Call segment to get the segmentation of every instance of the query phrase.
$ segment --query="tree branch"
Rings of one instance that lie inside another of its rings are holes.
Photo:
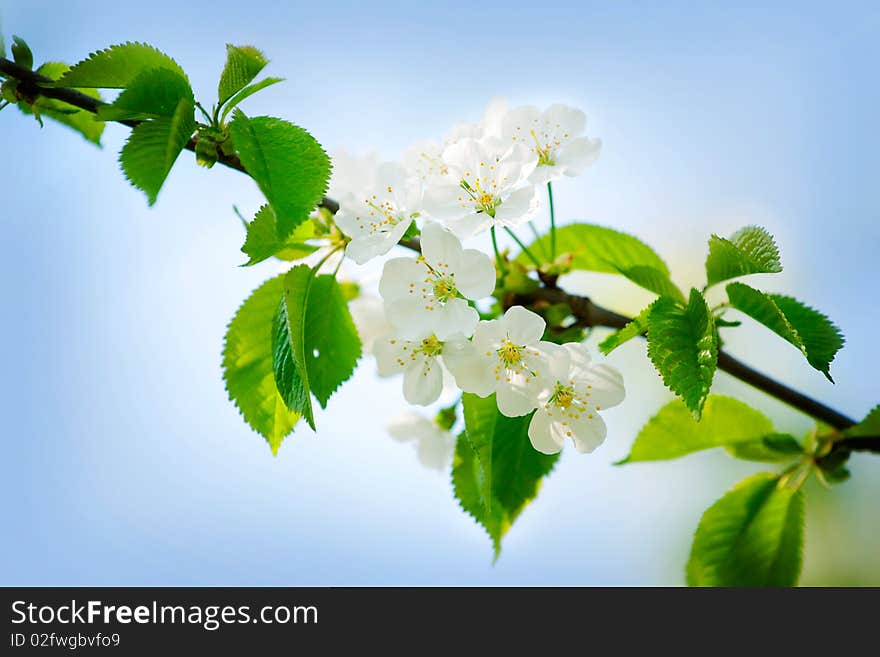
[[[856,424],[854,420],[819,402],[761,373],[721,350],[717,359],[719,369],[818,420],[838,430],[843,430]],[[579,326],[587,328],[594,327],[622,328],[632,319],[594,304],[588,297],[573,295],[557,288],[555,277],[551,280],[542,279],[544,287],[530,294],[514,295],[504,300],[505,308],[514,305],[547,306],[561,303],[568,305]],[[0,58],[0,74],[19,81],[19,92],[31,102],[39,95],[62,101],[90,113],[96,113],[105,103],[72,89],[52,86],[55,81],[24,68],[5,58]],[[880,451],[880,437],[874,438],[844,439],[837,442],[834,449]],[[218,154],[221,164],[247,174],[238,157]],[[334,213],[340,208],[336,201],[325,197],[319,205]],[[420,252],[419,240],[415,238],[400,243],[405,247]],[[187,144],[187,150],[195,151],[196,137]],[[135,128],[139,121],[121,121],[125,125]]]

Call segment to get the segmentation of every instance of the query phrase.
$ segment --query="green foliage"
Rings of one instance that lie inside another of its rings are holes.
[[[276,387],[273,366],[272,323],[283,289],[283,274],[267,281],[251,294],[238,310],[227,329],[223,354],[223,369],[226,386],[231,401],[235,403],[247,423],[268,441],[273,454],[276,454],[284,437],[290,433],[299,418],[299,414],[289,411]]]
[[[361,354],[361,344],[343,292],[333,276],[315,276],[315,271],[304,264],[293,268],[285,275],[282,301],[276,314],[273,333],[274,368],[276,384],[289,409],[302,415],[315,430],[311,397],[313,393],[323,408],[339,385],[350,377]]]
[[[631,267],[618,269],[620,273],[634,283],[660,296],[666,296],[682,304],[686,303],[685,297],[680,290],[671,280],[668,273],[651,266],[641,265]]]
[[[120,163],[126,176],[131,183],[146,193],[150,206],[155,203],[161,188],[175,161],[195,131],[194,106],[190,99],[180,99],[173,115],[154,119],[141,123],[134,128],[120,155]]]
[[[638,266],[652,267],[668,278],[669,272],[668,267],[653,249],[634,236],[606,227],[589,224],[571,224],[556,229],[556,249],[559,254],[569,253],[572,257],[571,267],[575,269],[617,274]],[[529,249],[533,254],[542,250],[546,253],[550,253],[550,235],[545,235],[531,245]],[[518,263],[526,265],[530,262],[523,252],[515,259]]]
[[[98,111],[98,117],[106,121],[141,120],[152,118],[173,116],[182,100],[187,100],[194,105],[195,99],[189,83],[186,77],[170,69],[157,68],[144,71],[135,77],[111,105],[100,107]]]
[[[880,404],[873,408],[863,420],[854,426],[847,429],[843,432],[845,436],[857,438],[860,437],[873,437],[880,436]]]
[[[610,354],[612,351],[626,342],[645,333],[648,325],[648,317],[651,309],[650,305],[642,311],[639,315],[628,323],[621,329],[615,332],[610,335],[598,345],[599,350],[606,355]]]
[[[782,271],[778,248],[769,232],[759,226],[747,226],[736,232],[728,240],[713,234],[709,241],[709,252],[706,262],[706,267],[708,286],[726,280],[754,273],[777,273]]]
[[[264,205],[257,213],[253,221],[247,225],[247,235],[246,240],[241,250],[250,257],[245,266],[251,266],[274,256],[283,260],[292,261],[301,259],[316,251],[318,247],[306,243],[305,241],[314,237],[314,225],[310,220],[297,227],[289,237],[283,240],[278,238],[275,214],[270,205]]]
[[[34,60],[32,52],[27,43],[19,37],[14,35],[11,50],[13,57],[15,63],[27,69],[32,69],[33,67]]]
[[[228,113],[241,103],[242,101],[261,90],[285,80],[283,78],[269,77],[246,87],[230,98],[224,107],[221,118],[221,122],[225,122]]]
[[[57,86],[103,88],[126,88],[138,75],[147,70],[160,68],[170,70],[185,78],[185,72],[173,59],[151,46],[143,43],[126,42],[91,54],[88,58],[75,65],[58,81]]]
[[[683,400],[698,420],[710,389],[717,363],[718,344],[712,316],[704,298],[696,289],[692,289],[687,306],[683,308],[667,297],[661,297],[652,305],[648,318],[648,355],[662,377],[665,384]]]
[[[773,433],[762,437],[760,439],[746,442],[739,442],[725,445],[725,449],[731,454],[737,458],[745,460],[764,462],[788,462],[796,458],[803,456],[804,452],[803,446],[792,436],[788,434]]]
[[[766,416],[742,402],[726,396],[712,395],[706,399],[701,420],[697,421],[681,400],[674,400],[662,408],[640,431],[627,457],[618,463],[674,459],[696,451],[717,447],[758,441],[774,432],[772,424]]]
[[[762,473],[743,481],[709,508],[704,514],[696,532],[687,569],[687,583],[692,586],[790,586],[796,583],[801,569],[804,522],[804,495],[801,490],[781,485],[777,475]]]
[[[728,297],[732,306],[756,320],[798,348],[806,357],[809,363],[831,380],[829,368],[837,352],[845,344],[842,335],[837,327],[823,314],[790,297],[776,294],[767,294],[741,283],[732,283],[727,286]]]
[[[496,560],[500,553],[502,538],[525,507],[537,494],[542,480],[553,468],[559,456],[542,454],[532,448],[527,433],[532,414],[510,419],[497,411],[494,395],[484,399],[471,395],[463,395],[466,428],[458,438],[452,472],[454,492],[462,508],[482,525],[492,540]]]
[[[318,142],[307,131],[285,121],[269,117],[248,118],[240,110],[236,110],[230,129],[233,142],[244,166],[257,183],[276,214],[276,231],[279,238],[285,238],[299,225],[306,221],[325,193],[330,173],[330,160]]]
[[[269,62],[261,52],[253,46],[235,46],[227,43],[227,60],[218,87],[218,99],[221,106],[234,95],[250,83]]]
[[[23,113],[33,115],[37,117],[47,117],[78,132],[88,141],[100,146],[100,140],[104,130],[104,123],[96,119],[94,115],[59,100],[38,96],[32,105],[23,102],[16,104]],[[40,66],[35,72],[56,81],[69,67],[65,64],[58,62],[47,62]],[[100,96],[94,89],[80,89],[79,91],[99,100]]]

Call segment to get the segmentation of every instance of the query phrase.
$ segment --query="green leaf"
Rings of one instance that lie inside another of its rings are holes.
[[[111,105],[100,107],[97,116],[106,121],[137,120],[159,117],[170,117],[174,115],[181,100],[188,100],[191,104],[195,103],[193,92],[186,77],[169,69],[158,68],[147,70],[137,75]]]
[[[326,408],[329,399],[342,383],[350,378],[361,355],[361,343],[343,291],[333,275],[321,275],[314,278],[307,308],[305,335],[305,353],[309,384],[312,392],[322,407]]]
[[[497,409],[494,395],[482,400],[469,394],[470,399],[471,428],[467,428],[458,438],[452,473],[454,492],[462,508],[480,523],[492,539],[495,559],[499,557],[502,538],[529,502],[536,497],[543,479],[553,468],[559,455],[546,455],[534,450],[528,437],[528,428],[532,414],[515,418],[509,418],[500,414]],[[490,404],[495,418],[490,420]],[[465,406],[466,425],[469,410]]]
[[[305,330],[308,299],[315,276],[313,270],[305,264],[293,268],[285,275],[283,295],[275,318],[273,336],[274,368],[276,385],[288,408],[304,417],[314,431],[315,427],[305,356]]]
[[[777,273],[782,271],[778,249],[770,233],[763,228],[756,226],[747,226],[734,233],[728,240],[713,234],[709,241],[709,252],[706,262],[708,286],[726,280],[754,273]]]
[[[171,58],[150,45],[129,42],[110,47],[93,53],[86,59],[73,66],[58,82],[56,86],[104,88],[125,88],[140,74],[146,70],[159,68],[173,71],[186,79],[186,75],[182,68]]]
[[[633,236],[610,228],[589,224],[571,224],[556,229],[556,251],[561,254],[567,253],[573,256],[571,265],[573,269],[617,274],[624,270],[639,266],[652,267],[668,277],[669,273],[668,267],[652,248]],[[528,248],[534,253],[536,249],[544,249],[545,253],[550,253],[550,235],[545,235]],[[526,265],[530,262],[523,252],[515,260],[521,264]]]
[[[306,221],[325,193],[330,172],[330,160],[318,142],[305,130],[282,120],[269,117],[249,118],[238,109],[230,126],[232,139],[244,166],[257,183],[276,213],[276,234],[281,238],[287,237],[296,227]]]
[[[15,63],[27,69],[32,69],[34,61],[32,52],[28,45],[24,40],[17,36],[13,35],[13,43],[11,47],[11,50],[13,57]]]
[[[181,99],[173,116],[154,119],[141,123],[134,128],[120,155],[120,161],[123,171],[130,182],[146,193],[150,206],[155,203],[159,192],[175,161],[189,140],[195,130],[194,105],[189,99]]]
[[[652,304],[648,320],[648,354],[667,386],[681,398],[698,420],[710,389],[717,363],[718,344],[712,317],[704,298],[696,289],[692,289],[687,306],[683,308],[667,297],[661,297]]]
[[[223,110],[221,117],[221,122],[225,122],[227,115],[231,111],[247,98],[265,88],[284,81],[284,78],[270,77],[246,87],[229,99]]]
[[[777,475],[762,473],[743,481],[709,508],[704,514],[695,535],[687,568],[687,584],[693,586],[792,586],[796,584],[801,569],[804,522],[804,495],[802,491],[780,486]]]
[[[758,411],[735,399],[719,395],[711,395],[706,400],[701,420],[697,422],[681,400],[674,400],[662,408],[640,431],[628,456],[618,464],[673,459],[700,450],[755,441],[773,433],[773,426],[769,419]]]
[[[804,354],[810,364],[831,380],[829,367],[837,352],[845,343],[839,330],[826,316],[790,297],[776,294],[767,294],[741,283],[730,283],[726,288],[729,300],[732,306],[759,322],[796,347]]]
[[[264,205],[258,212],[253,221],[247,225],[247,238],[241,249],[250,259],[244,266],[250,266],[263,261],[273,256],[283,260],[292,261],[301,259],[316,251],[319,247],[304,243],[314,237],[314,226],[312,222],[308,221],[298,226],[288,238],[284,240],[279,239],[277,235],[275,214],[270,205]]]
[[[650,306],[642,310],[638,316],[629,322],[621,329],[611,334],[597,346],[604,355],[609,355],[612,351],[626,342],[645,333],[647,329],[647,322],[651,308]]]
[[[868,414],[863,420],[854,426],[847,429],[843,432],[845,436],[857,438],[860,437],[873,437],[880,436],[880,404],[877,404]]]
[[[283,274],[265,282],[243,303],[228,326],[223,354],[223,368],[227,391],[247,423],[267,440],[273,453],[276,455],[282,441],[292,430],[299,418],[298,414],[288,410],[276,387],[273,367],[272,324],[283,290]]]
[[[725,445],[725,449],[734,457],[745,460],[764,462],[786,462],[798,457],[802,457],[804,453],[803,447],[794,437],[788,434],[780,434],[774,433],[762,437],[755,441],[741,442]]]
[[[231,97],[251,82],[269,62],[260,51],[252,46],[235,46],[227,43],[227,60],[218,87],[219,105],[223,105]]]
[[[61,101],[43,96],[39,96],[32,106],[22,102],[17,105],[23,113],[33,115],[37,113],[42,116],[48,117],[78,132],[87,140],[99,146],[104,129],[104,123],[96,119],[93,114]],[[47,62],[40,66],[35,72],[54,80],[59,78],[69,67],[65,64],[58,62]],[[94,89],[79,89],[80,92],[100,100],[100,96]]]
[[[619,268],[619,273],[641,287],[646,289],[660,296],[664,296],[669,297],[683,304],[687,301],[681,291],[671,280],[668,273],[662,271],[654,267],[641,265],[626,268]]]
[[[285,275],[283,300],[277,312],[273,341],[275,381],[279,391],[290,409],[303,415],[313,429],[315,428],[311,398],[313,394],[324,409],[329,398],[342,382],[350,377],[361,354],[361,344],[344,295],[334,277],[329,275],[315,276],[314,271],[306,265],[298,265]]]

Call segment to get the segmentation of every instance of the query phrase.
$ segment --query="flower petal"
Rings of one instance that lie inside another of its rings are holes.
[[[566,430],[566,436],[570,431],[576,450],[581,453],[590,453],[603,443],[607,433],[607,428],[601,416],[597,413],[587,413],[582,414],[578,419],[571,420],[567,428],[561,428]]]
[[[490,295],[494,289],[496,278],[495,266],[491,258],[479,250],[473,249],[467,249],[462,252],[460,265],[455,272],[456,287],[462,295],[471,300],[477,300],[482,299]]]
[[[528,185],[511,193],[497,208],[495,212],[495,222],[499,224],[514,227],[526,222],[537,212],[540,206],[537,188]]]
[[[591,139],[587,137],[581,137],[565,143],[561,146],[556,157],[556,164],[568,176],[578,175],[586,168],[594,163],[600,155],[602,143],[600,139]]]
[[[404,372],[403,391],[405,400],[411,404],[424,406],[431,404],[439,398],[442,388],[442,370],[439,363],[432,357],[420,357]]]
[[[424,282],[428,274],[428,269],[414,258],[401,257],[391,259],[385,262],[379,286],[379,292],[386,303],[392,302],[401,299],[417,297],[421,299],[421,293],[428,291]]]
[[[409,363],[414,343],[403,339],[392,333],[376,339],[373,345],[373,352],[376,359],[379,376],[386,377],[395,375],[403,371]]]
[[[472,335],[479,320],[479,315],[475,308],[470,307],[465,300],[456,298],[449,301],[436,312],[436,320],[431,325],[438,339],[443,341],[457,334],[461,334],[467,337]]]
[[[532,419],[529,426],[528,433],[533,448],[538,451],[545,454],[555,454],[561,451],[564,444],[554,433],[551,428],[551,419],[540,408],[535,414]]]
[[[579,377],[576,381],[578,386],[584,385],[589,386],[586,391],[590,393],[588,400],[592,406],[603,410],[619,404],[625,399],[625,390],[622,376],[616,369],[606,364],[593,366],[585,376]]]
[[[429,336],[435,332],[434,327],[442,311],[436,304],[426,306],[424,300],[412,298],[405,298],[386,304],[386,315],[390,323],[402,338],[409,340],[420,340]]]
[[[539,315],[521,306],[513,306],[507,310],[501,321],[508,337],[517,345],[526,345],[539,341],[543,335],[546,325],[545,320]]]
[[[453,450],[453,443],[450,436],[437,429],[432,435],[423,437],[418,444],[417,453],[420,463],[426,467],[437,470],[443,470],[449,463],[451,459]]]
[[[529,386],[523,385],[522,381],[512,381],[509,383],[502,381],[496,390],[496,400],[499,411],[504,415],[510,417],[518,417],[526,414],[535,409],[537,405],[537,401],[535,393]]]
[[[448,230],[436,223],[432,222],[426,224],[421,234],[421,242],[422,254],[428,264],[439,273],[444,275],[455,272],[460,268],[462,253],[462,247],[460,241]]]
[[[442,355],[445,365],[454,376],[457,386],[463,391],[483,397],[490,395],[495,390],[496,382],[493,367],[494,363],[493,359],[494,353],[490,351],[490,356],[486,356],[484,352],[479,352],[473,342],[463,341],[450,341],[445,344]]]

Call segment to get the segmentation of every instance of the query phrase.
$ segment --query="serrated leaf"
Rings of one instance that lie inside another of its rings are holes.
[[[668,267],[653,249],[634,236],[606,227],[590,224],[571,224],[556,229],[556,252],[562,254],[567,253],[573,256],[571,265],[573,269],[618,274],[620,270],[640,266],[652,267],[668,277],[669,273]],[[550,253],[550,235],[545,235],[528,248],[534,253],[536,249],[544,249],[546,253]],[[523,265],[528,265],[530,261],[522,252],[515,261]]]
[[[361,342],[343,291],[333,275],[320,275],[314,279],[307,307],[305,335],[305,353],[310,389],[322,407],[326,408],[329,398],[343,382],[350,378],[361,355]]]
[[[830,365],[837,353],[844,345],[844,338],[838,327],[831,322],[827,316],[791,297],[778,294],[768,295],[783,313],[790,324],[797,332],[804,344],[808,362],[816,369],[823,373],[829,381],[833,381],[830,372]]]
[[[247,98],[268,87],[284,81],[284,78],[268,77],[258,82],[248,86],[243,89],[230,98],[223,110],[221,117],[221,122],[225,122],[226,118],[231,111]]]
[[[787,462],[804,455],[803,447],[793,436],[786,434],[773,433],[756,440],[725,445],[725,449],[734,457],[744,460],[763,462]]]
[[[640,431],[628,456],[618,463],[674,459],[700,450],[758,440],[774,432],[772,424],[766,416],[742,402],[726,396],[711,395],[706,400],[701,419],[697,422],[682,401],[677,399],[664,406]]]
[[[736,232],[728,240],[713,234],[709,241],[709,252],[706,262],[707,281],[709,285],[740,276],[758,273],[777,273],[782,271],[778,248],[769,232],[759,226],[747,226]]]
[[[268,63],[263,53],[253,46],[235,46],[227,43],[227,60],[218,85],[218,99],[221,106],[228,100],[252,81]]]
[[[469,395],[472,419],[469,436],[467,428],[458,438],[452,474],[454,492],[461,506],[482,525],[492,539],[495,559],[499,557],[502,539],[512,524],[538,492],[543,478],[553,469],[559,455],[546,455],[534,450],[528,437],[528,428],[532,415],[511,418],[501,415],[497,409],[494,395],[484,399]],[[495,418],[489,418],[490,404]],[[474,424],[475,413],[480,419]],[[481,454],[479,458],[475,445]]]
[[[361,354],[361,344],[344,295],[334,277],[328,275],[316,276],[313,270],[304,264],[290,270],[285,276],[283,300],[277,312],[273,342],[275,378],[278,390],[290,409],[301,414],[315,429],[311,397],[312,393],[323,408],[339,385],[350,377]]]
[[[687,584],[693,586],[793,586],[797,581],[801,569],[804,521],[804,495],[802,491],[780,486],[777,475],[762,473],[745,480],[715,503],[704,513],[696,532],[687,569]]]
[[[146,193],[150,206],[155,203],[159,192],[175,161],[195,131],[194,106],[190,100],[182,98],[172,116],[153,119],[139,124],[134,128],[120,154],[120,163],[126,176],[131,183]]]
[[[276,385],[288,408],[304,417],[314,431],[315,427],[305,356],[305,330],[308,299],[315,276],[313,270],[304,264],[293,268],[285,275],[282,299],[275,318],[273,336],[274,368]]]
[[[13,35],[13,42],[11,48],[12,55],[15,63],[27,69],[33,69],[33,65],[34,61],[32,52],[28,45],[24,40],[17,36]]]
[[[647,319],[651,309],[650,306],[641,311],[639,315],[628,323],[621,329],[611,334],[598,345],[599,350],[606,355],[610,354],[613,350],[630,340],[644,334],[647,329]]]
[[[140,74],[146,70],[158,68],[172,70],[187,80],[185,72],[173,59],[150,45],[136,42],[127,42],[94,52],[89,57],[75,65],[59,80],[56,86],[104,88],[125,88]]]
[[[873,437],[880,436],[880,405],[876,405],[863,420],[854,426],[847,429],[843,432],[845,436],[857,438],[860,437]]]
[[[648,354],[667,386],[681,398],[698,420],[710,389],[717,363],[718,344],[712,317],[704,298],[696,289],[692,289],[687,306],[683,308],[667,297],[662,297],[653,303],[648,318]]]
[[[302,259],[320,248],[304,242],[314,237],[314,226],[312,222],[308,221],[298,226],[286,240],[280,240],[277,235],[275,214],[270,205],[264,205],[257,213],[253,221],[247,224],[247,236],[244,244],[240,250],[250,257],[245,266],[250,266],[263,261],[273,256],[283,260],[292,261]]]
[[[686,300],[680,289],[672,282],[668,274],[654,267],[643,265],[639,265],[631,267],[618,269],[619,273],[641,287],[646,289],[660,296],[666,296],[684,304]]]
[[[329,158],[320,145],[308,132],[288,122],[269,117],[249,118],[237,109],[230,127],[233,143],[238,152],[243,165],[256,182],[275,212],[277,233],[280,238],[285,238],[299,225],[306,221],[325,193],[331,168]]]
[[[18,107],[23,113],[33,115],[36,111],[42,116],[47,117],[76,131],[91,143],[101,146],[100,139],[104,130],[104,123],[96,119],[93,114],[61,101],[43,96],[38,96],[33,105],[19,102]],[[65,64],[58,62],[47,62],[40,66],[35,72],[56,81],[69,67]],[[80,92],[100,100],[100,95],[94,89],[79,89]]]
[[[229,396],[238,408],[246,422],[267,440],[273,454],[277,454],[281,442],[293,429],[299,417],[296,413],[289,411],[277,389],[274,376],[272,340],[273,321],[283,290],[283,275],[279,275],[263,284],[248,297],[229,324],[225,338],[223,357],[224,378]]]
[[[187,100],[194,104],[195,98],[187,78],[172,70],[158,68],[144,71],[136,76],[111,105],[102,106],[98,110],[98,116],[106,121],[137,120],[159,117],[170,117],[174,115],[181,100]]]
[[[726,288],[729,300],[732,306],[759,322],[796,347],[804,354],[810,364],[831,380],[829,369],[831,362],[844,342],[839,330],[826,316],[790,297],[776,294],[767,294],[739,282],[729,284]]]

